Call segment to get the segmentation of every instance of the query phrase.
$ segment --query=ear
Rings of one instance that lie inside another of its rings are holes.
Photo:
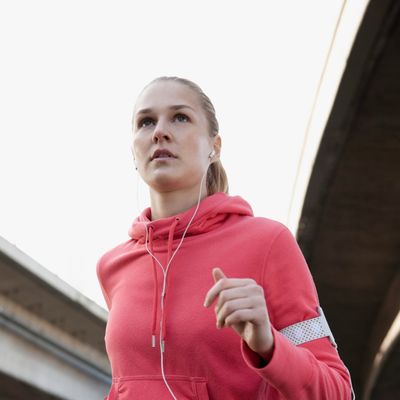
[[[213,138],[213,149],[215,153],[214,157],[214,160],[218,160],[220,156],[221,148],[221,138],[219,134]]]

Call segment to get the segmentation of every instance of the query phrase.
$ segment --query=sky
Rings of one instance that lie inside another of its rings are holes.
[[[251,1],[247,3],[231,0],[193,2],[177,0],[165,1],[43,1],[14,0],[0,3],[0,48],[2,60],[0,67],[0,172],[1,186],[0,209],[0,235],[52,272],[101,306],[106,306],[96,279],[95,266],[101,255],[114,246],[129,239],[127,232],[136,215],[149,205],[147,189],[135,171],[130,150],[132,110],[138,93],[153,78],[164,75],[175,75],[195,80],[212,100],[217,112],[222,140],[221,159],[229,178],[230,194],[242,196],[252,205],[255,215],[279,220],[295,231],[314,158],[358,25],[366,6],[367,0]]]

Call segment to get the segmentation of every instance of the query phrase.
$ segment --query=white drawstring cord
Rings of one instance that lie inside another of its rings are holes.
[[[201,180],[200,187],[197,204],[192,216],[187,225],[184,231],[181,239],[178,245],[167,264],[165,270],[161,262],[157,258],[150,250],[147,245],[148,239],[148,231],[147,224],[149,223],[144,223],[146,232],[145,245],[146,250],[150,254],[160,267],[162,271],[163,275],[163,285],[161,297],[161,311],[160,330],[159,334],[160,354],[160,358],[161,370],[164,383],[169,391],[174,400],[178,400],[177,399],[169,385],[166,378],[164,370],[164,356],[165,344],[162,339],[163,333],[163,329],[164,301],[166,289],[167,276],[169,268],[174,257],[181,246],[188,230],[199,208],[201,198],[202,188],[205,176],[207,175],[208,167],[205,171]],[[155,338],[156,337],[152,336],[152,347],[155,347]]]

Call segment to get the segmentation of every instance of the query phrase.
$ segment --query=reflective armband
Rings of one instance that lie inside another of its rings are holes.
[[[281,333],[291,342],[295,345],[299,345],[313,340],[325,337],[329,337],[332,344],[335,348],[338,348],[321,307],[316,307],[319,314],[319,317],[312,318],[289,326],[280,330],[280,334]]]

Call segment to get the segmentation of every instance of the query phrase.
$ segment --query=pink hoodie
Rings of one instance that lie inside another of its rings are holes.
[[[278,400],[351,399],[349,375],[336,350],[327,337],[295,346],[279,330],[301,321],[317,317],[318,298],[310,272],[294,237],[284,225],[271,219],[254,217],[250,206],[241,198],[217,193],[203,200],[180,248],[171,262],[167,278],[163,314],[160,308],[163,275],[160,267],[149,254],[145,247],[146,233],[145,222],[148,228],[148,247],[165,268],[194,212],[194,208],[175,216],[151,221],[151,209],[146,209],[134,222],[129,231],[130,239],[107,252],[98,260],[97,271],[99,280],[109,311],[105,342],[112,369],[113,381],[108,400],[173,399],[162,378],[160,356],[159,335],[161,323],[165,346],[163,366],[167,381],[178,400],[195,399],[201,400],[252,399]],[[251,278],[263,286],[275,341],[273,356],[266,365],[231,328],[217,329],[213,307],[204,308],[203,303],[207,292],[213,285],[212,268],[220,266],[228,277]],[[156,347],[151,347],[154,334]]]

